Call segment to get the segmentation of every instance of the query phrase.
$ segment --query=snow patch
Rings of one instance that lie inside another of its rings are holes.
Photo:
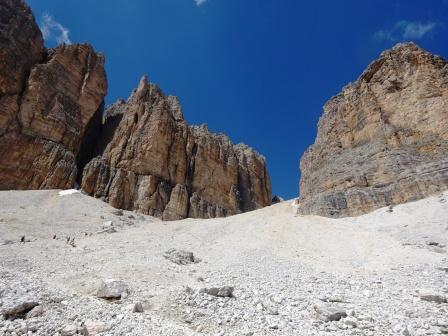
[[[69,189],[67,190],[63,190],[58,193],[60,197],[61,196],[64,196],[73,194],[81,192],[79,190],[73,189]]]

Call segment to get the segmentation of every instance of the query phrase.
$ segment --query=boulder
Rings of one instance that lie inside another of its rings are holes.
[[[233,295],[234,287],[230,286],[222,286],[224,287],[220,287],[204,288],[199,291],[202,292],[212,296],[221,297],[233,297]]]
[[[284,202],[284,199],[281,197],[277,195],[276,195],[272,198],[272,202],[270,203],[275,204],[279,203]]]
[[[341,307],[335,305],[331,305],[327,304],[329,305],[318,305],[314,306],[314,310],[316,311],[317,315],[317,317],[323,321],[327,322],[334,321],[338,321],[348,316],[347,315],[346,310]]]
[[[26,316],[27,319],[38,317],[43,315],[44,313],[44,309],[42,305],[37,305],[39,306],[36,306],[27,313]]]
[[[193,253],[187,251],[174,249],[170,249],[164,253],[164,258],[165,258],[179,265],[185,265],[195,263],[197,263],[201,261],[200,259],[195,257]]]
[[[95,294],[97,297],[110,300],[115,299],[120,299],[124,296],[127,296],[129,293],[129,287],[124,281],[118,280],[109,279],[101,282]]]
[[[138,302],[133,305],[132,312],[137,313],[143,313],[144,311],[144,310],[143,306],[141,302]]]
[[[2,309],[2,315],[7,319],[14,319],[18,318],[23,317],[30,311],[35,307],[39,305],[37,301],[33,299],[24,298],[20,298],[4,305]]]
[[[82,334],[85,336],[91,336],[100,334],[110,330],[111,326],[108,324],[101,321],[93,321],[89,320],[85,322],[84,323],[82,330]]]
[[[74,324],[69,324],[65,326],[64,327],[60,332],[60,335],[63,336],[70,336],[77,335],[78,333],[79,328]]]
[[[438,293],[434,291],[424,290],[422,291],[420,291],[419,295],[421,300],[431,302],[440,304],[444,303],[448,303],[448,299],[447,296],[441,293]]]

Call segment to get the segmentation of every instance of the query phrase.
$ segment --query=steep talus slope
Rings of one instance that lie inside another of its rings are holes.
[[[345,87],[341,93],[331,99],[324,107],[324,113],[319,122],[316,141],[301,158],[301,173],[299,213],[304,214],[315,214],[327,216],[350,216],[362,214],[384,206],[420,199],[439,191],[448,189],[448,65],[446,60],[430,54],[412,43],[400,44],[381,54],[380,58],[372,63],[356,82]]]
[[[152,217],[125,211],[121,214],[107,204],[81,193],[59,195],[57,191],[40,190],[36,191],[0,191],[0,282],[2,305],[0,311],[30,298],[44,309],[42,316],[11,321],[0,317],[0,333],[21,335],[25,323],[33,327],[33,335],[76,335],[76,329],[94,321],[108,330],[98,335],[121,336],[125,335],[196,336],[227,335],[287,336],[410,335],[441,336],[447,333],[447,244],[448,192],[421,200],[397,206],[391,212],[385,207],[363,216],[335,219],[316,216],[297,216],[293,202],[284,202],[248,213],[225,218],[200,220],[194,219],[164,223]],[[118,300],[110,301],[97,298],[98,285],[112,278],[128,285],[129,291]],[[172,250],[194,255],[195,263],[179,264],[166,256]],[[232,298],[211,296],[204,289],[234,286]],[[349,316],[330,319],[320,312],[344,312]],[[113,233],[104,232],[105,221],[112,223]],[[145,313],[136,313],[133,308],[139,301]],[[73,244],[67,244],[66,236],[73,238]],[[26,243],[19,242],[22,236],[26,237]]]
[[[88,125],[95,114],[101,116],[104,97],[108,88],[104,68],[104,56],[95,53],[90,45],[62,45],[54,49],[46,50],[43,45],[42,35],[30,10],[22,0],[5,0],[0,5],[0,189],[21,189],[68,188],[73,186],[77,173],[76,159]]]
[[[177,98],[164,95],[157,86],[148,82],[145,76],[127,101],[119,101],[108,108],[105,124],[94,153],[95,158],[85,166],[81,186],[88,194],[102,198],[115,207],[134,210],[168,219],[178,219],[188,217],[196,217],[205,218],[230,215],[259,208],[271,204],[271,189],[264,158],[245,145],[233,145],[225,135],[209,133],[206,126],[189,126],[184,119],[182,111]]]

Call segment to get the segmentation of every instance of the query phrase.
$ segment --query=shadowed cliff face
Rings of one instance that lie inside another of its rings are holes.
[[[176,97],[164,96],[158,87],[149,83],[144,76],[137,88],[126,102],[120,101],[114,104],[108,109],[102,134],[99,138],[96,150],[97,156],[84,167],[82,187],[87,193],[104,199],[115,207],[127,209],[133,209],[168,220],[190,217],[204,218],[225,216],[256,209],[270,204],[271,196],[271,189],[264,158],[245,145],[233,145],[227,137],[221,134],[211,134],[205,126],[196,127],[187,125]]]
[[[77,169],[76,159],[88,124],[94,115],[102,113],[101,107],[107,88],[107,83],[104,68],[104,57],[95,53],[90,45],[62,45],[55,49],[46,50],[43,45],[42,35],[30,10],[22,0],[4,0],[0,5],[0,189],[22,189],[69,188],[74,185]]]
[[[420,199],[436,192],[448,189],[448,66],[446,60],[430,54],[412,43],[400,44],[381,54],[380,58],[372,63],[356,82],[345,87],[341,93],[331,99],[324,107],[324,113],[319,122],[317,139],[302,157],[300,166],[302,174],[300,186],[301,190],[299,212],[303,214],[315,214],[327,216],[350,216],[362,214],[384,206]]]

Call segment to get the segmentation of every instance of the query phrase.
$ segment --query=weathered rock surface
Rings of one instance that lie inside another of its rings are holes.
[[[109,280],[102,281],[97,290],[95,294],[97,297],[105,299],[119,299],[129,294],[129,286],[125,282],[120,280],[108,279]]]
[[[22,189],[69,188],[73,186],[77,175],[77,157],[80,153],[81,142],[89,141],[87,136],[91,124],[101,118],[103,102],[107,87],[103,56],[95,53],[90,45],[63,45],[51,50],[46,50],[43,45],[42,35],[29,8],[21,0],[5,0],[0,5],[0,185],[0,189]]]
[[[175,220],[188,217],[203,218],[226,216],[263,207],[271,203],[271,188],[264,158],[253,150],[243,144],[233,145],[226,135],[210,133],[206,126],[189,126],[184,119],[177,97],[165,96],[157,86],[148,82],[145,76],[126,102],[122,100],[114,104],[108,109],[104,126],[91,160],[84,168],[82,183],[83,190],[89,194],[103,199],[115,207],[130,210],[136,210],[168,220]]]
[[[444,303],[448,303],[448,299],[446,295],[439,293],[438,293],[434,291],[430,291],[426,290],[419,293],[421,300],[425,301],[438,303],[440,304]]]
[[[225,216],[270,205],[271,197],[270,183],[263,157],[245,145],[233,145],[225,135],[209,133],[205,126],[191,128],[185,121],[176,97],[166,96],[154,85],[143,80],[127,102],[120,101],[107,110],[106,124],[102,124],[104,99],[107,89],[103,55],[95,53],[89,45],[63,45],[51,50],[45,50],[42,35],[28,6],[21,0],[4,0],[0,5],[0,190],[25,189],[70,188],[82,180],[83,188],[90,194],[103,199],[118,208],[134,210],[161,217],[165,220],[174,220],[189,217],[208,217]],[[79,172],[85,167],[85,177]]]
[[[338,217],[363,214],[381,207],[420,199],[448,188],[448,65],[446,60],[428,53],[412,43],[397,44],[393,49],[383,52],[378,60],[373,62],[355,83],[350,84],[324,106],[324,113],[319,122],[317,139],[303,156],[300,163],[301,173],[299,213]]]
[[[89,320],[84,322],[83,328],[82,330],[82,334],[86,336],[91,336],[100,334],[105,332],[111,329],[111,326],[101,321],[93,321]]]
[[[22,91],[31,67],[42,59],[44,55],[44,50],[42,34],[35,23],[33,15],[29,7],[23,1],[13,0],[3,0],[0,4],[0,75],[0,93],[2,97],[7,96],[14,96]]]
[[[31,310],[35,307],[38,306],[39,303],[32,299],[26,298],[21,298],[16,301],[9,304],[2,308],[2,314],[6,319],[11,318],[13,319],[17,317],[25,314]]]
[[[221,297],[233,297],[233,295],[234,287],[230,286],[224,286],[222,287],[203,288],[199,291],[202,292],[212,296]]]
[[[318,305],[314,306],[314,308],[319,318],[320,319],[326,322],[334,321],[338,321],[345,317],[347,317],[347,313],[346,312],[343,308],[333,305]]]
[[[164,258],[165,258],[176,264],[181,265],[186,265],[195,263],[199,263],[201,261],[199,258],[195,257],[193,253],[188,251],[174,249],[170,249],[164,253]]]

